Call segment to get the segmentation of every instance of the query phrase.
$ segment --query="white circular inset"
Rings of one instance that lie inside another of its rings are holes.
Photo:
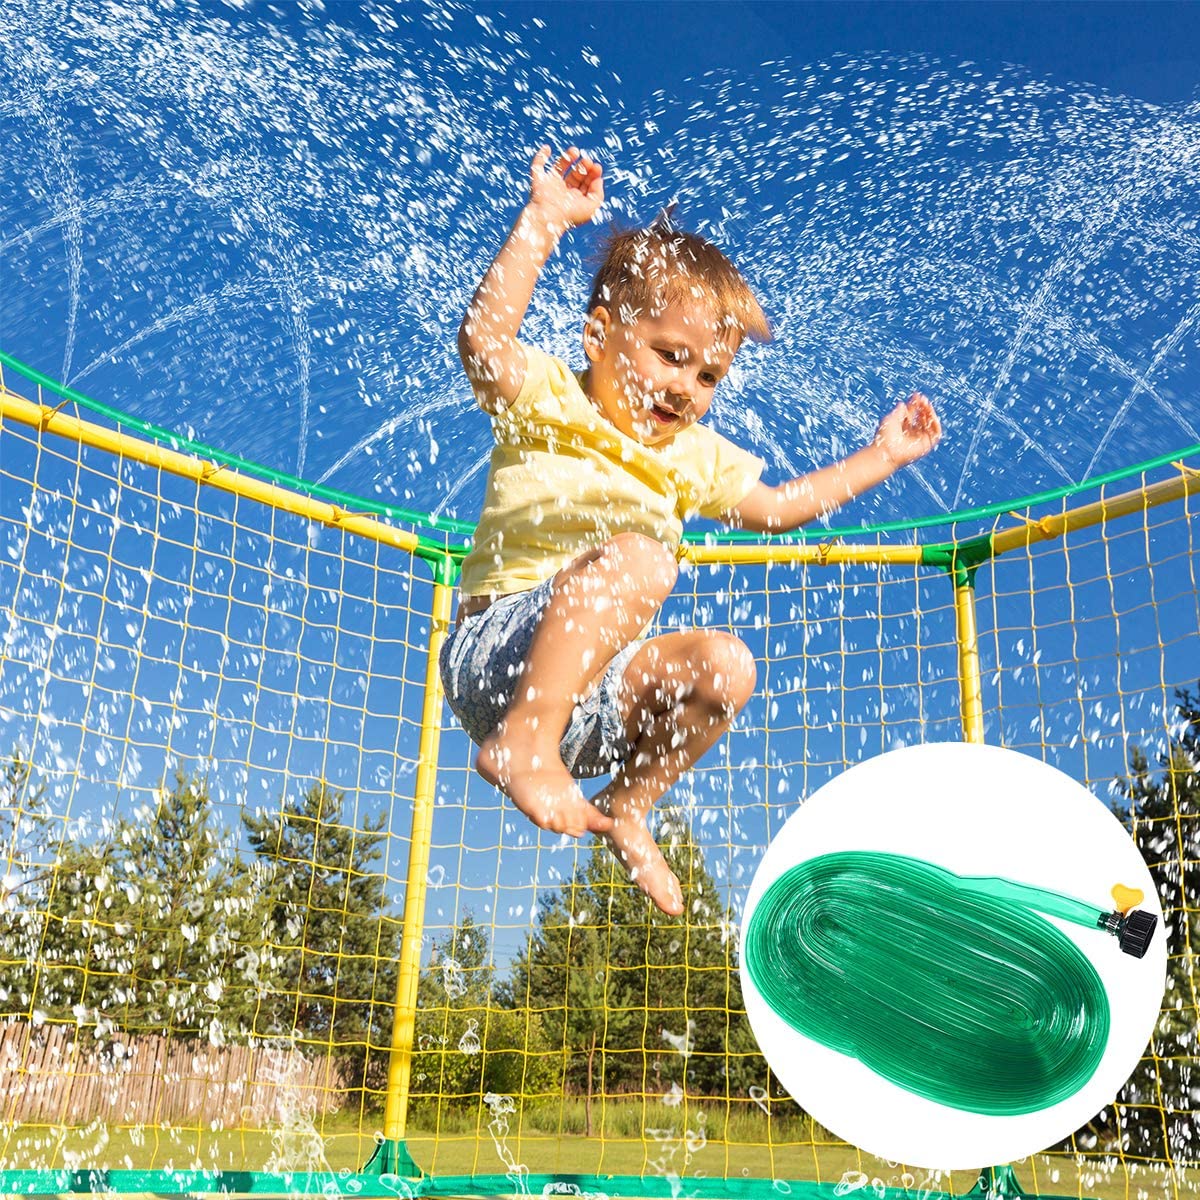
[[[768,1064],[794,1099],[820,1123],[845,1140],[884,1159],[954,1171],[1006,1163],[1037,1152],[1065,1138],[1110,1103],[1136,1067],[1153,1031],[1164,992],[1167,955],[1161,910],[1151,876],[1124,827],[1093,794],[1060,771],[1026,755],[987,745],[944,743],[903,748],[863,762],[826,784],[793,814],[770,845],[756,873],[743,916],[743,946],[755,908],[770,885],[794,866],[836,851],[869,851],[918,859],[961,876],[992,876],[1062,894],[1109,912],[1113,907],[1111,888],[1118,883],[1144,892],[1139,908],[1159,918],[1153,939],[1143,959],[1124,953],[1113,935],[1047,916],[1092,963],[1107,993],[1112,1022],[1102,1058],[1090,1079],[1073,1095],[1039,1111],[1013,1116],[990,1116],[948,1107],[897,1086],[858,1061],[802,1035],[771,1009],[754,985],[742,954],[741,981],[750,1023]]]

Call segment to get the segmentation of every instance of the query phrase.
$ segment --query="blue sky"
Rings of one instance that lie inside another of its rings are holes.
[[[570,2],[557,4],[521,3],[477,6],[489,12],[539,16],[555,41],[587,43],[619,75],[630,92],[646,94],[713,67],[732,66],[742,69],[785,55],[809,62],[834,53],[888,52],[967,57],[983,64],[1017,64],[1056,81],[1098,86],[1159,104],[1174,104],[1195,98],[1200,81],[1196,55],[1188,50],[1200,42],[1200,14],[1194,4],[1157,0],[1144,3],[977,0],[970,2],[811,3],[763,2],[754,3]]]

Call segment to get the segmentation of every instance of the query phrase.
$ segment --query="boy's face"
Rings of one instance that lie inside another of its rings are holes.
[[[584,346],[589,359],[588,393],[605,417],[623,433],[647,445],[663,444],[704,416],[710,405],[715,387],[728,371],[741,341],[741,331],[726,323],[720,323],[706,304],[701,302],[671,305],[659,314],[640,316],[631,324],[620,323],[605,307],[597,307],[590,316],[584,334]]]

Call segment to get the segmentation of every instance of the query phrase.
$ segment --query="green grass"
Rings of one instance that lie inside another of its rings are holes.
[[[603,1136],[583,1136],[583,1103],[570,1099],[508,1115],[509,1129],[494,1136],[487,1119],[458,1114],[412,1123],[406,1144],[422,1169],[436,1176],[506,1174],[506,1162],[523,1164],[531,1173],[753,1177],[864,1185],[851,1193],[861,1200],[873,1200],[872,1182],[910,1190],[915,1200],[927,1189],[965,1193],[975,1181],[975,1172],[961,1172],[939,1178],[865,1155],[837,1140],[803,1114],[786,1112],[771,1117],[738,1112],[725,1117],[718,1107],[693,1100],[674,1108],[624,1100],[595,1106],[597,1121],[603,1116]],[[289,1130],[136,1129],[96,1125],[66,1129],[4,1128],[0,1164],[6,1167],[292,1169],[359,1170],[374,1150],[374,1118],[344,1113]],[[1027,1192],[1105,1200],[1179,1200],[1200,1193],[1200,1170],[1173,1176],[1158,1168],[1042,1154],[1017,1166],[1017,1176]]]

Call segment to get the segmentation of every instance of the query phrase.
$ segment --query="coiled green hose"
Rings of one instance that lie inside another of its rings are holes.
[[[997,878],[963,877],[918,859],[875,852],[849,851],[822,855],[788,870],[769,886],[754,911],[742,945],[752,983],[772,1010],[800,1034],[852,1057],[900,1088],[953,1108],[990,1116],[1019,1115],[1044,1109],[1074,1094],[1091,1078],[1103,1056],[1111,1024],[1105,987],[1090,961],[1067,936],[1033,909],[1095,927],[1102,911],[1065,896]]]

